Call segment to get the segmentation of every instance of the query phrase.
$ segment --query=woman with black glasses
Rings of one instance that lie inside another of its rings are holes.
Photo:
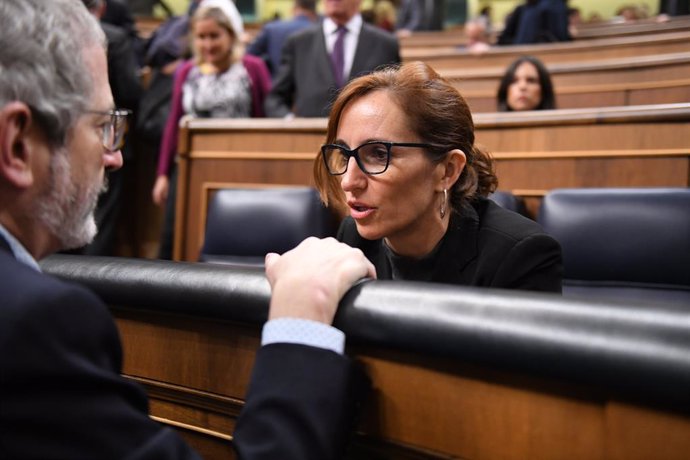
[[[324,202],[346,215],[338,232],[338,239],[360,249],[375,265],[379,279],[397,279],[442,282],[454,284],[557,292],[561,291],[562,264],[560,246],[533,221],[498,206],[486,198],[498,186],[491,157],[474,144],[474,126],[468,106],[457,90],[423,62],[412,62],[399,67],[392,67],[355,79],[342,90],[331,111],[326,142],[315,161],[315,179]]]

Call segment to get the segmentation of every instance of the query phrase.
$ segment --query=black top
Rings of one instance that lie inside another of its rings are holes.
[[[401,279],[395,273],[409,280],[425,280],[450,284],[554,292],[561,292],[562,269],[562,258],[560,246],[557,241],[545,233],[537,223],[516,213],[502,208],[490,200],[481,198],[451,216],[449,226],[435,253],[421,260],[417,268],[411,267],[409,259],[402,261],[385,247],[383,240],[367,240],[360,236],[353,219],[349,216],[343,221],[338,232],[337,239],[362,250],[367,257],[376,267],[378,279]]]

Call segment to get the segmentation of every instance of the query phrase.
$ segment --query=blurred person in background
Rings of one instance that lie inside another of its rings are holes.
[[[191,20],[192,45],[195,59],[182,63],[175,72],[172,102],[160,147],[156,179],[152,193],[154,203],[160,206],[166,205],[166,212],[158,258],[172,259],[176,179],[175,161],[180,119],[186,114],[197,117],[218,118],[264,117],[263,105],[264,99],[270,88],[271,81],[269,72],[263,60],[254,56],[244,54],[243,46],[235,30],[244,30],[231,10],[236,10],[229,0],[203,0]]]
[[[506,111],[547,110],[556,108],[556,100],[553,86],[549,72],[540,60],[532,56],[522,56],[511,63],[508,67],[500,82],[497,95],[497,111]]]
[[[313,25],[317,21],[318,17],[316,10],[316,0],[295,0],[293,7],[293,18],[289,20],[280,20],[270,22],[264,25],[256,38],[248,47],[247,53],[262,58],[266,61],[273,76],[276,74],[280,65],[282,49],[288,36],[298,31]]]
[[[135,54],[126,30],[100,20],[100,25],[106,36],[107,48],[108,77],[115,105],[121,109],[126,109],[131,112],[130,121],[135,117],[142,92]],[[74,252],[90,255],[113,256],[116,251],[117,233],[120,213],[123,206],[125,174],[131,170],[131,163],[134,158],[131,140],[127,140],[121,147],[122,156],[126,166],[122,168],[108,172],[108,186],[107,191],[99,196],[95,217],[99,231],[88,245]],[[81,0],[89,11],[96,19],[101,19],[106,7],[105,0]]]
[[[479,55],[484,53],[490,49],[489,39],[489,35],[482,21],[474,20],[465,24],[465,35],[467,40],[466,47],[467,51],[471,54]]]
[[[568,12],[566,0],[526,0],[524,4],[518,5],[506,18],[504,29],[496,42],[501,45],[545,43],[571,40],[568,30]]]
[[[379,0],[375,2],[373,10],[374,16],[374,24],[383,29],[389,32],[394,32],[396,25],[396,10],[393,2],[386,0]]]

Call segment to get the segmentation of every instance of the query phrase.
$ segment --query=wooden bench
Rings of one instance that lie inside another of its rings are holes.
[[[548,66],[554,85],[558,108],[572,108],[670,103],[690,101],[690,52],[686,52],[631,58],[623,58],[575,63],[552,64]],[[441,74],[449,80],[464,96],[474,112],[487,112],[496,110],[496,95],[504,70],[500,68],[457,70],[442,70]]]
[[[663,33],[665,32],[686,31],[690,30],[690,17],[678,17],[671,21],[663,23],[651,22],[619,23],[607,23],[603,25],[592,25],[584,24],[579,26],[579,32],[574,41],[621,37],[626,36],[637,36]],[[463,28],[457,28],[442,31],[426,32],[416,32],[408,37],[400,38],[400,45],[403,50],[418,48],[444,48],[455,47],[466,44],[467,40]],[[493,41],[497,39],[498,34],[494,34]]]
[[[587,61],[547,64],[548,68],[557,91],[569,86],[621,84],[652,84],[665,81],[674,81],[686,79],[690,73],[690,52],[678,52],[636,57],[615,58]],[[496,91],[505,71],[504,67],[488,67],[484,68],[469,68],[437,69],[440,75],[447,79],[462,92],[469,91]]]
[[[620,58],[602,61],[593,61],[576,63],[553,64],[548,66],[553,80],[559,108],[580,108],[585,107],[635,105],[683,102],[690,101],[690,52],[686,52],[631,58]],[[475,112],[496,111],[496,94],[504,69],[485,69],[486,73],[458,72],[445,71],[441,73],[459,89]]]
[[[578,33],[574,40],[588,40],[598,38],[647,35],[665,32],[690,30],[690,16],[678,16],[667,22],[661,23],[654,21],[644,20],[622,23],[594,24],[590,26],[586,24],[581,24],[578,28]]]
[[[347,334],[348,353],[363,365],[372,379],[373,391],[365,405],[347,459],[512,459],[665,460],[686,459],[690,448],[690,320],[687,310],[656,305],[576,301],[553,295],[498,291],[435,284],[375,281],[357,285],[341,304],[335,324]],[[112,308],[123,341],[124,375],[142,384],[149,394],[151,417],[181,433],[205,459],[235,458],[230,448],[236,420],[241,411],[267,311],[270,291],[262,272],[214,265],[59,255],[42,261],[43,271],[90,287]]]
[[[557,106],[562,109],[635,105],[670,103],[681,101],[690,101],[690,78],[665,81],[626,83],[600,84],[581,85],[561,88],[556,91]],[[496,90],[486,90],[484,91],[462,91],[463,95],[471,108],[473,113],[492,112],[496,110],[497,104]]]
[[[681,31],[648,35],[597,39],[549,44],[521,45],[506,47],[493,47],[483,55],[474,55],[456,47],[442,48],[437,47],[406,49],[400,50],[403,61],[422,60],[436,69],[453,68],[492,67],[506,67],[519,56],[527,54],[536,56],[547,64],[624,57],[634,57],[658,54],[690,51],[690,31]]]
[[[477,141],[488,149],[496,160],[500,187],[527,197],[530,210],[534,212],[546,191],[558,187],[653,186],[689,186],[690,179],[690,103],[513,113],[481,113],[474,116]],[[296,119],[292,120],[258,119],[232,120],[230,119],[183,119],[181,128],[175,255],[178,260],[196,260],[203,240],[207,205],[214,190],[230,187],[251,187],[311,185],[313,160],[325,137],[326,119]]]

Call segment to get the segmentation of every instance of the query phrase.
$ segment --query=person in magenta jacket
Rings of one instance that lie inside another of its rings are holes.
[[[229,118],[264,117],[263,101],[271,86],[271,75],[262,59],[249,55],[244,55],[241,41],[236,33],[233,19],[221,2],[210,2],[204,1],[194,15],[191,24],[194,58],[181,64],[175,72],[171,107],[161,141],[158,160],[157,175],[152,194],[153,201],[160,206],[166,203],[166,214],[159,253],[159,258],[172,259],[172,230],[174,225],[175,179],[176,175],[174,158],[176,154],[180,118],[187,114],[198,117]]]

